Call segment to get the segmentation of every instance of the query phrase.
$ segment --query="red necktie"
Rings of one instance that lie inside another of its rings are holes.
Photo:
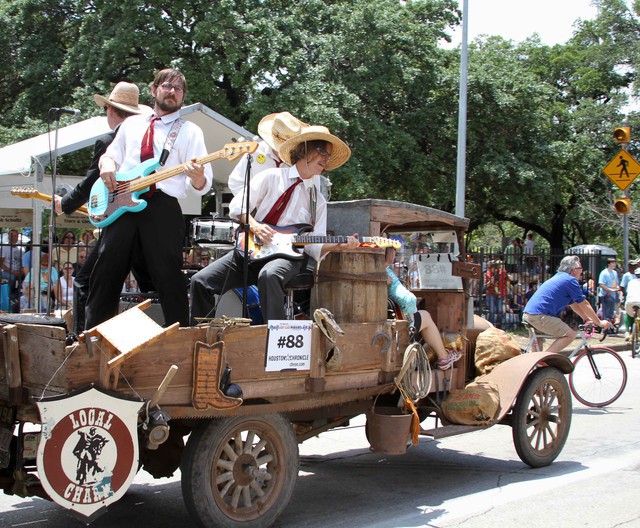
[[[290,187],[289,186],[275,203],[267,215],[263,218],[263,223],[271,224],[272,225],[276,225],[287,205],[296,186],[302,182],[302,179],[298,178]]]
[[[153,117],[145,134],[142,141],[140,157],[140,161],[143,162],[154,157],[154,150],[153,146],[154,136],[154,129],[155,121],[159,120],[159,117]]]

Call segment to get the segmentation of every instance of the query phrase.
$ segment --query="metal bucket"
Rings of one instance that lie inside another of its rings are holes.
[[[413,414],[403,414],[401,409],[397,407],[382,407],[373,407],[370,411],[366,413],[367,421],[366,427],[368,439],[371,446],[371,451],[392,455],[399,455],[405,453],[408,445],[411,425]]]

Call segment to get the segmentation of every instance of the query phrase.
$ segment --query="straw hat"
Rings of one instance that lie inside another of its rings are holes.
[[[97,94],[94,95],[94,99],[97,105],[101,107],[106,105],[110,105],[114,107],[133,114],[140,114],[141,110],[138,104],[139,92],[138,87],[134,84],[126,82],[120,82],[115,85],[107,100],[103,95]]]
[[[324,170],[329,171],[339,167],[345,163],[351,157],[351,151],[347,144],[335,136],[331,134],[328,128],[323,126],[309,126],[303,129],[301,133],[283,143],[280,147],[278,151],[280,158],[287,164],[292,165],[292,161],[291,154],[300,143],[316,140],[325,141],[332,144],[333,147],[331,157]]]
[[[281,144],[300,133],[304,127],[309,125],[299,120],[288,112],[272,113],[264,117],[260,122],[258,126],[258,133],[273,150],[277,152]]]

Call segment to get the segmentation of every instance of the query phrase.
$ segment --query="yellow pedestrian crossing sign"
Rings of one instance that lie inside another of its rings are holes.
[[[603,172],[609,179],[623,191],[629,186],[640,173],[640,165],[626,150],[620,150],[620,152],[607,164],[603,170]]]

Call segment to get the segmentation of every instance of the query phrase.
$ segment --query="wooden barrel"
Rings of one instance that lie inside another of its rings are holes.
[[[360,248],[352,252],[330,252],[320,263],[316,277],[316,285],[314,295],[314,308],[324,307],[330,311],[338,323],[380,322],[387,319],[388,291],[384,249],[374,248]]]

